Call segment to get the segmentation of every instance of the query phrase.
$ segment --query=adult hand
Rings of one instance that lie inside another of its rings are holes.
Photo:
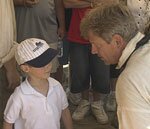
[[[94,5],[95,6],[102,5],[106,5],[116,3],[118,2],[119,4],[119,0],[92,0],[92,1]]]
[[[63,39],[66,34],[66,32],[65,28],[61,27],[59,27],[58,30],[58,34],[61,39]]]
[[[31,7],[36,4],[39,3],[39,0],[24,0],[24,5],[30,7]]]
[[[31,7],[36,4],[39,3],[39,0],[14,0],[14,4],[17,6],[22,6]]]

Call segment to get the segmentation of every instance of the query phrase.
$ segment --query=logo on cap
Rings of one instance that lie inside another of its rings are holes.
[[[33,52],[37,51],[37,50],[43,46],[43,43],[41,42],[37,42],[35,43],[36,47],[37,48],[33,49]]]

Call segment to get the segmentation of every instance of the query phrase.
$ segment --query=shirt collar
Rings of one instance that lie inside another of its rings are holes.
[[[36,95],[40,95],[40,93],[35,90],[30,84],[28,81],[27,77],[26,79],[21,85],[21,89],[23,93],[29,95],[33,94]],[[48,77],[49,85],[50,86],[52,87],[49,87],[49,93],[51,89],[52,91],[53,89],[53,85],[49,84],[51,83],[49,78]]]
[[[118,64],[116,68],[119,69],[121,68],[126,61],[130,55],[134,50],[136,46],[136,45],[144,36],[145,35],[140,32],[139,32],[134,36],[136,37],[132,38],[126,46],[122,53],[122,54],[120,58]]]

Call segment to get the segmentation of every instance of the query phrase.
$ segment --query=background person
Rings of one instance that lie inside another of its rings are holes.
[[[150,17],[150,1],[148,0],[120,0],[120,2],[121,2],[128,6],[128,7],[132,13],[134,17],[136,23],[140,31],[140,32],[144,33],[146,27],[149,23]]]
[[[0,18],[1,16],[0,23],[0,128],[2,128],[3,116],[3,112],[4,110],[8,99],[11,94],[16,86],[18,86],[20,82],[20,78],[18,73],[16,69],[16,62],[14,58],[15,47],[18,45],[14,42],[16,39],[16,31],[14,10],[13,1],[11,0],[0,0]]]
[[[90,111],[90,107],[92,110],[92,112],[96,119],[99,123],[104,124],[108,123],[108,117],[105,111],[103,105],[104,107],[103,99],[102,95],[105,94],[109,93],[109,67],[104,64],[102,60],[99,60],[98,56],[96,55],[91,54],[91,46],[88,40],[83,39],[80,34],[80,23],[83,18],[85,15],[92,7],[97,6],[97,4],[107,3],[108,1],[99,0],[93,1],[87,1],[81,0],[83,1],[75,0],[64,0],[65,7],[68,8],[72,8],[72,14],[71,21],[68,33],[68,39],[70,43],[70,68],[71,88],[71,92],[74,93],[81,93],[81,101],[80,101],[78,106],[74,112],[72,116],[73,120],[79,120],[77,121],[84,119],[85,115]],[[89,98],[92,98],[92,101],[89,100]],[[91,92],[91,97],[90,95]]]

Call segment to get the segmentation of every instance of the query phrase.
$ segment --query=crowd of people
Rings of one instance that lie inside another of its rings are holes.
[[[66,129],[73,129],[72,119],[75,121],[83,120],[87,114],[91,111],[99,124],[108,124],[109,118],[104,107],[105,96],[108,95],[108,99],[106,105],[106,109],[110,111],[117,111],[118,125],[119,129],[150,129],[150,100],[149,102],[150,94],[149,81],[150,69],[149,53],[150,27],[150,0],[58,0],[0,0],[0,54],[0,129],[40,129],[44,128],[49,129],[60,129],[60,120],[62,120]],[[69,109],[69,105],[66,93],[62,83],[63,69],[63,65],[69,63],[70,81],[69,87],[70,91],[70,99],[73,98],[77,107],[71,116]],[[63,40],[63,57],[57,56],[59,52],[58,49],[60,40]]]

